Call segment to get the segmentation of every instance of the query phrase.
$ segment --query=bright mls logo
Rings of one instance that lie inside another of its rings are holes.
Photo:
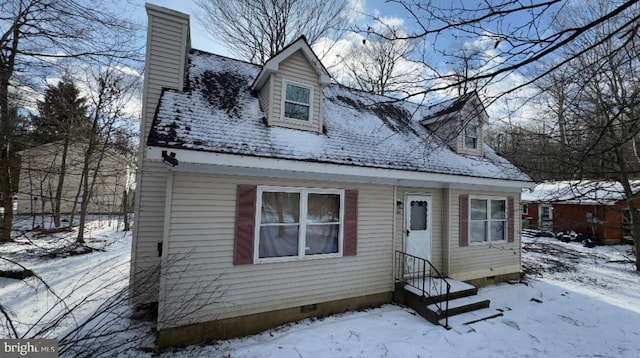
[[[0,352],[2,352],[1,356],[6,358],[19,357],[58,358],[58,343],[56,339],[0,339]]]

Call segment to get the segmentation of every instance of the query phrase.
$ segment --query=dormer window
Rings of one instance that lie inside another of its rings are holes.
[[[464,131],[464,148],[469,149],[477,149],[478,147],[478,126],[475,124],[470,123],[465,126]]]
[[[285,95],[283,100],[284,116],[285,119],[289,119],[305,121],[310,121],[311,105],[312,91],[312,87],[296,83],[296,84],[284,81]]]

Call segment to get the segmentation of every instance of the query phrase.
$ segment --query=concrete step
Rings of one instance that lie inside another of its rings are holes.
[[[463,313],[449,317],[448,322],[449,327],[452,327],[468,325],[482,321],[499,317],[504,315],[503,312],[488,307],[480,309]],[[439,324],[445,326],[445,320],[440,318]]]
[[[468,312],[489,307],[490,301],[483,297],[475,295],[450,300],[448,306],[448,313],[449,317]],[[432,311],[438,319],[438,321],[443,318],[445,314],[444,309],[446,308],[443,301],[439,305],[434,304],[427,305],[427,310]],[[438,305],[442,307],[442,312],[438,307]]]
[[[441,279],[433,278],[431,279],[425,279],[425,282],[414,282],[414,285],[420,287],[424,287],[425,292],[431,302],[440,302],[447,299],[446,293],[446,289],[440,285]],[[451,286],[451,289],[448,298],[450,300],[469,296],[476,295],[479,290],[475,287],[463,282],[447,279]],[[422,296],[422,291],[410,285],[405,285],[403,289],[418,296]],[[443,288],[442,292],[438,291],[441,287]],[[434,289],[433,286],[438,287],[438,289]]]
[[[421,316],[434,324],[446,325],[439,322],[444,319],[447,298],[446,294],[440,294],[440,283],[443,279],[431,278],[422,279],[418,278],[413,280],[408,284],[401,282],[396,282],[396,288],[394,292],[394,301],[412,308]],[[485,298],[477,296],[477,288],[463,282],[447,279],[451,285],[451,289],[448,298],[448,316],[451,317],[473,311],[488,308],[490,304],[489,300]],[[450,328],[451,324],[445,327]],[[423,296],[423,288],[425,292]]]

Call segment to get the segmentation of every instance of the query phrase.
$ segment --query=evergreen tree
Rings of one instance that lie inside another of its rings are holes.
[[[67,159],[70,144],[82,137],[84,133],[88,130],[87,109],[86,99],[80,96],[79,90],[73,82],[65,79],[55,86],[49,85],[45,93],[44,100],[37,103],[39,115],[32,118],[34,130],[34,143],[42,144],[55,142],[59,142],[62,147],[61,152],[51,156],[54,161],[59,154],[60,164],[53,166],[57,169],[55,173],[58,177],[55,195],[52,204],[52,211],[55,227],[61,227],[61,207],[65,178],[68,166]]]

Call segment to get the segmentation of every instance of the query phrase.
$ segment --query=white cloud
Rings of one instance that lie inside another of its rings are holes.
[[[379,21],[375,26],[376,30],[382,30],[386,28],[402,28],[404,25],[404,20],[403,18],[388,16],[381,16],[383,17],[379,17]]]
[[[347,0],[347,8],[350,10],[347,12],[347,16],[351,24],[356,24],[361,21],[365,18],[365,0]]]
[[[371,46],[376,39],[371,39],[367,40],[367,44],[363,44],[364,37],[360,34],[356,33],[350,33],[337,42],[326,38],[322,38],[313,45],[314,51],[319,54],[323,54],[322,61],[324,65],[336,81],[349,86],[356,87],[350,80],[349,71],[347,65],[358,61],[369,67],[370,73],[375,73],[373,61],[366,56],[366,51],[363,50],[363,46]],[[404,93],[415,93],[424,91],[426,83],[417,78],[424,75],[430,71],[425,64],[402,58],[396,61],[394,74],[401,76],[406,79],[410,78],[416,82],[401,88],[391,88]]]
[[[490,120],[496,124],[505,123],[522,123],[532,121],[540,117],[538,107],[530,100],[537,94],[533,86],[525,86],[517,90],[513,90],[527,82],[527,78],[516,72],[511,72],[500,75],[487,84],[480,85],[479,96],[484,100]],[[469,76],[493,73],[506,62],[500,55],[500,45],[488,32],[483,35],[471,41],[457,45],[460,49],[456,55],[460,55],[464,50],[469,54],[473,54],[479,59],[476,63],[480,66],[476,68],[469,68]],[[453,83],[455,72],[452,68],[442,71],[443,75],[434,80],[434,87],[442,88]],[[438,97],[443,100],[457,96],[457,88],[438,91]]]

